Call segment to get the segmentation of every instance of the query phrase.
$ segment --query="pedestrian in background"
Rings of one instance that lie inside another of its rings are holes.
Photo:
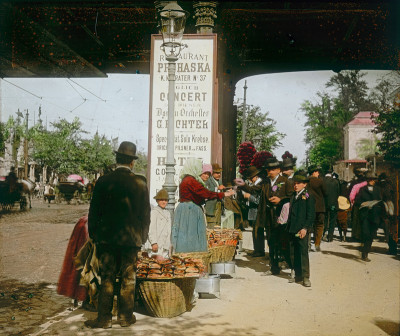
[[[359,207],[359,215],[362,232],[362,260],[368,262],[371,260],[367,256],[371,250],[373,240],[376,236],[377,230],[380,226],[381,220],[383,203],[380,189],[376,182],[378,178],[375,173],[370,172],[366,174],[367,185],[361,188],[356,198],[355,202]]]
[[[148,236],[150,220],[150,208],[149,197],[146,180],[143,176],[135,175],[132,171],[136,158],[136,145],[130,142],[123,141],[116,152],[116,169],[108,174],[100,177],[95,186],[89,211],[88,221],[89,235],[96,245],[96,255],[99,261],[99,269],[101,280],[98,302],[98,315],[96,319],[84,322],[86,326],[92,328],[112,328],[112,313],[114,293],[114,286],[118,273],[120,277],[120,290],[118,294],[118,322],[123,327],[127,327],[136,322],[136,318],[133,314],[136,276],[135,269],[137,255]]]
[[[337,224],[338,200],[340,193],[340,185],[338,180],[333,177],[333,172],[330,172],[325,175],[324,182],[326,187],[325,206],[326,207],[324,223],[324,232],[323,239],[327,242],[333,242],[333,237],[334,231]]]
[[[309,177],[308,190],[313,196],[315,200],[315,218],[313,230],[314,242],[315,247],[315,251],[320,252],[322,248],[320,247],[324,229],[325,211],[326,211],[325,206],[326,189],[325,184],[323,180],[320,176],[321,167],[313,165],[308,168]]]

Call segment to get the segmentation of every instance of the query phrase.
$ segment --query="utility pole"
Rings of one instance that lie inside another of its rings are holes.
[[[246,98],[247,84],[247,80],[245,80],[244,91],[243,105],[243,109],[242,128],[242,139],[241,141],[242,143],[246,141],[247,122],[246,112],[247,112]]]
[[[27,108],[26,111],[26,127],[25,134],[24,153],[24,159],[25,163],[24,168],[24,179],[27,180],[28,178],[28,121],[29,113]]]

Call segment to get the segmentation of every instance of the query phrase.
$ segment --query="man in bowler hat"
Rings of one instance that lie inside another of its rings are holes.
[[[94,189],[89,211],[88,220],[89,235],[95,243],[96,249],[96,255],[99,261],[99,269],[101,280],[98,303],[98,315],[96,319],[84,322],[86,326],[92,328],[112,328],[112,313],[115,281],[118,273],[120,277],[120,290],[118,294],[118,322],[123,328],[135,323],[136,319],[133,314],[136,276],[135,269],[137,254],[148,235],[150,220],[150,209],[149,196],[145,178],[134,174],[132,170],[136,157],[136,147],[133,143],[125,141],[121,143],[116,154],[116,169],[108,174],[99,178]]]
[[[279,263],[282,252],[281,246],[282,238],[282,234],[284,227],[277,222],[278,217],[280,216],[283,205],[288,202],[293,192],[292,182],[280,174],[281,170],[281,163],[275,157],[267,159],[264,165],[268,176],[262,189],[256,222],[256,235],[257,235],[259,227],[265,227],[269,249],[270,269],[264,275],[276,275],[280,273]],[[290,259],[286,261],[290,264]]]

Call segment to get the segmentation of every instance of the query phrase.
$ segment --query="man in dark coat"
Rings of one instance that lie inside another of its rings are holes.
[[[297,171],[293,177],[295,194],[291,197],[289,214],[287,228],[290,238],[290,245],[291,259],[295,275],[290,278],[289,282],[301,282],[302,280],[304,286],[309,287],[311,286],[308,250],[308,238],[310,229],[312,229],[315,218],[315,201],[312,195],[307,191],[306,186],[309,179],[304,171]]]
[[[257,217],[257,213],[260,199],[260,195],[262,190],[263,181],[260,176],[260,170],[254,166],[250,166],[244,173],[245,177],[249,180],[249,184],[244,183],[242,180],[236,178],[235,182],[238,186],[238,190],[241,190],[247,206],[248,208],[248,219],[251,226],[253,228],[252,233],[253,244],[254,252],[248,255],[254,257],[258,257],[265,256],[265,246],[264,227],[260,227],[259,226],[257,236],[255,230],[255,225]]]
[[[321,168],[317,166],[311,166],[307,169],[310,176],[308,187],[309,192],[313,195],[316,204],[315,207],[316,214],[315,219],[313,231],[315,248],[316,252],[320,252],[321,250],[320,246],[323,234],[324,229],[325,209],[325,203],[326,189],[325,184],[323,180],[320,176],[320,172]]]
[[[377,179],[376,174],[370,172],[366,174],[367,185],[361,188],[357,196],[356,197],[355,204],[360,205],[359,214],[362,236],[362,260],[369,262],[368,254],[370,252],[373,240],[376,236],[377,230],[380,225],[382,213],[382,207],[383,205],[380,187],[375,184]]]
[[[138,252],[143,244],[147,239],[150,221],[150,209],[149,196],[145,178],[134,174],[132,170],[136,157],[136,146],[130,142],[122,142],[116,154],[117,167],[114,171],[99,178],[94,189],[88,217],[89,236],[94,240],[96,248],[96,255],[99,261],[101,283],[98,302],[98,317],[94,320],[85,321],[85,325],[92,328],[112,328],[112,313],[115,281],[118,273],[120,277],[120,291],[118,295],[118,320],[121,326],[126,327],[137,321],[133,314],[136,276],[135,267]]]
[[[281,256],[281,243],[282,231],[285,229],[283,225],[278,224],[277,219],[280,216],[283,205],[288,202],[293,192],[292,182],[280,174],[281,170],[281,163],[275,157],[266,159],[265,167],[268,177],[262,187],[260,202],[257,214],[256,225],[256,235],[259,227],[265,227],[269,249],[270,270],[265,273],[265,275],[276,275],[280,273],[279,260]],[[286,261],[290,264],[290,259]]]
[[[337,221],[338,203],[338,198],[340,195],[340,184],[338,180],[333,177],[333,173],[331,172],[325,175],[324,181],[326,188],[325,204],[326,210],[325,215],[324,238],[327,242],[333,242],[333,236]]]

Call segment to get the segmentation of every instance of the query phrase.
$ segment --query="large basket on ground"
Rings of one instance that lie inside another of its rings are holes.
[[[169,318],[177,316],[191,309],[194,291],[196,282],[196,278],[173,278],[171,279],[138,279],[137,287],[144,304],[149,313],[156,317],[164,317]]]
[[[174,255],[181,257],[179,258],[184,258],[201,259],[205,267],[205,269],[206,273],[209,269],[210,259],[210,252],[208,251],[206,252],[189,252],[175,253]]]
[[[225,262],[232,261],[234,257],[236,249],[236,246],[224,245],[221,246],[209,247],[210,259],[210,263]]]

